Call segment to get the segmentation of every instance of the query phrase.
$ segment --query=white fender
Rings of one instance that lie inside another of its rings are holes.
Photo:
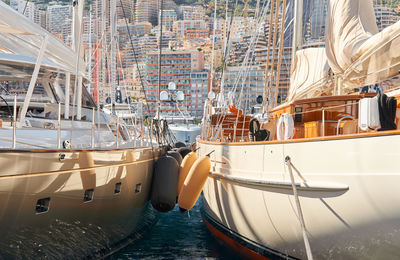
[[[288,114],[289,113],[286,113],[282,114],[278,121],[277,126],[277,140],[288,140],[292,138],[294,134],[294,123],[292,115]]]

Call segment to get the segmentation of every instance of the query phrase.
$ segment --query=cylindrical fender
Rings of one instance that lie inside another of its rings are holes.
[[[197,156],[195,152],[191,152],[185,156],[182,162],[180,171],[179,175],[177,191],[177,195],[179,195],[185,180],[190,170],[197,159]]]
[[[177,162],[173,157],[167,156],[163,156],[158,159],[155,165],[153,176],[152,188],[151,193],[151,203],[153,207],[157,210],[161,212],[167,212],[173,209],[176,203],[176,194],[178,179],[179,170],[179,166]]]
[[[181,154],[182,158],[186,158],[184,157],[191,152],[191,149],[186,147],[181,147],[180,149],[179,147],[177,151]]]
[[[178,204],[181,210],[190,210],[195,204],[201,193],[203,187],[208,177],[210,170],[211,166],[210,157],[206,156],[196,160],[196,161],[191,168],[187,177],[184,182],[184,184],[179,194],[178,200]]]
[[[180,166],[182,162],[182,158],[181,154],[177,151],[169,151],[168,150],[167,155],[172,157],[177,161],[179,166]]]
[[[174,145],[175,148],[186,147],[186,145],[182,142],[176,142]]]

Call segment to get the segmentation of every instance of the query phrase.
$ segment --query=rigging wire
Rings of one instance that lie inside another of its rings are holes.
[[[217,9],[217,0],[215,0],[214,5],[214,16],[213,31],[213,35],[211,59],[211,89],[213,89],[214,83],[214,65],[215,47],[215,41],[216,29],[217,21],[216,17]]]
[[[132,37],[131,33],[129,28],[127,19],[124,6],[123,5],[122,0],[119,0],[121,5],[124,19],[127,30],[130,43],[133,53],[134,59],[138,73],[141,87],[142,90],[146,101],[145,105],[146,105],[147,112],[149,115],[150,111],[149,106],[147,102],[148,100],[146,91],[144,87],[145,84],[144,83],[143,77],[139,66],[135,49],[133,44]]]
[[[229,47],[231,39],[230,39],[232,23],[233,23],[233,18],[238,6],[238,0],[236,0],[233,8],[232,9],[231,17],[229,26],[229,30],[228,35],[226,35],[227,27],[226,22],[228,18],[227,16],[228,14],[228,4],[229,0],[226,0],[226,9],[225,20],[226,18],[225,25],[225,45],[223,59],[222,68],[221,66],[220,80],[221,84],[220,89],[221,96],[223,97],[224,93],[224,73],[227,62],[227,55],[229,51]]]
[[[161,106],[160,91],[161,93],[161,75],[162,57],[162,43],[163,25],[163,0],[161,0],[161,4],[160,8],[161,10],[159,26],[160,25],[159,45],[159,56],[158,75],[158,99],[157,97],[158,103],[158,120],[160,120]]]
[[[259,34],[253,34],[251,39],[249,48],[247,50],[245,58],[243,63],[242,64],[242,68],[246,65],[244,64],[249,64],[249,61],[250,53],[254,54],[255,48],[251,47],[258,41]],[[255,24],[256,28],[261,28],[262,24],[266,17],[267,13],[267,7],[269,6],[269,2],[264,2],[263,11],[263,15],[259,17],[258,18],[258,23],[257,20],[257,16],[256,18],[256,22]],[[230,91],[231,95],[231,97],[233,97],[236,90],[238,84],[240,75],[242,75],[243,69],[241,69],[239,75],[239,77],[236,78],[236,82],[234,84],[234,88]],[[217,125],[219,125],[223,122],[225,117],[226,117],[227,111],[225,110],[222,115],[218,116],[217,121]],[[249,73],[249,66],[247,66],[246,75]],[[244,84],[242,84],[242,88],[241,93],[242,93],[244,86]],[[259,29],[255,30],[259,32]]]

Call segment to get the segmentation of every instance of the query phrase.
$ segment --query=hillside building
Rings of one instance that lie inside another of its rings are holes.
[[[193,111],[197,111],[198,105],[193,98],[191,94],[196,94],[195,98],[198,98],[196,91],[205,92],[199,88],[204,88],[204,81],[200,82],[195,81],[194,89],[192,85],[192,76],[197,79],[197,72],[202,72],[204,68],[204,57],[202,52],[196,51],[173,51],[163,52],[161,62],[161,90],[167,90],[169,82],[174,82],[176,85],[176,89],[184,92],[184,100],[179,102],[180,109],[185,111],[192,112],[192,106],[194,106]],[[157,52],[149,52],[146,59],[147,73],[147,81],[146,90],[150,111],[150,115],[154,116],[157,110],[158,94],[158,73],[159,53]],[[176,107],[163,104],[162,107],[162,111],[168,114],[173,114],[179,112]],[[202,73],[198,80],[203,79]]]
[[[72,5],[49,5],[47,9],[47,21],[46,26],[48,31],[52,33],[56,33],[57,34],[62,33],[62,29],[68,19],[72,19]]]
[[[180,11],[182,20],[204,20],[206,16],[205,13],[205,9],[201,6],[180,6]]]
[[[162,24],[168,31],[172,31],[173,25],[174,22],[177,21],[178,16],[174,9],[170,10],[164,10],[162,11],[163,15],[163,19]],[[159,12],[158,23],[160,26],[161,20],[161,10]]]
[[[184,37],[188,29],[206,29],[206,25],[204,20],[180,20],[173,23],[173,32],[176,33],[177,38],[181,38]]]

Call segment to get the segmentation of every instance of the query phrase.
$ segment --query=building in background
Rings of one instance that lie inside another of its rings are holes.
[[[208,38],[209,34],[209,30],[207,29],[198,29],[190,28],[185,31],[184,36],[183,38],[187,40],[191,39],[194,40],[198,40]]]
[[[195,100],[192,99],[192,94],[197,94],[196,95],[197,102],[199,101],[196,90],[202,95],[205,91],[199,89],[199,87],[205,87],[204,82],[196,82],[194,88],[192,85],[192,75],[201,75],[199,81],[201,80],[204,74],[195,74],[204,70],[204,56],[202,52],[195,50],[190,50],[186,51],[170,51],[162,53],[161,65],[161,90],[167,90],[169,82],[174,82],[178,91],[184,91],[184,100],[177,103],[181,110],[192,112],[192,106],[194,106],[193,111],[197,112],[198,104]],[[146,59],[147,73],[147,79],[146,90],[148,103],[150,111],[150,116],[154,116],[157,110],[159,94],[158,91],[158,74],[159,52],[149,52]],[[176,107],[163,104],[161,109],[164,113],[172,115],[177,113],[179,111]]]
[[[168,31],[172,31],[173,25],[174,22],[177,21],[178,16],[175,10],[171,9],[171,10],[162,10],[163,16],[162,26],[164,26]],[[161,20],[161,10],[159,12],[158,23],[160,26]]]
[[[47,21],[46,26],[48,31],[54,34],[58,34],[62,33],[63,26],[65,26],[65,22],[72,21],[72,5],[60,5],[56,4],[58,5],[51,5],[47,7]]]
[[[40,3],[36,3],[28,1],[29,2],[22,0],[10,0],[10,6],[15,10],[22,14],[32,21],[40,25],[41,27],[46,29],[46,4]]]
[[[398,12],[393,8],[383,5],[382,1],[377,1],[375,0],[374,10],[379,31],[381,31],[385,28],[395,23],[400,20],[400,17]]]
[[[191,104],[190,113],[194,118],[199,119],[203,116],[204,105],[207,98],[208,93],[210,90],[210,72],[202,70],[204,71],[194,72],[190,73],[191,89]]]
[[[182,20],[204,20],[206,16],[205,13],[205,9],[201,6],[180,6],[179,10],[180,10]]]
[[[144,63],[148,52],[157,50],[157,39],[155,35],[150,34],[137,37],[133,37],[132,42],[133,46],[128,42],[122,50],[122,65],[124,68],[127,67],[136,66],[136,61],[140,63]],[[136,59],[135,61],[135,55],[136,53]]]
[[[154,26],[158,24],[158,20],[159,10],[161,10],[161,0],[137,0],[135,8],[136,20],[136,22],[141,22],[145,21],[149,22]],[[163,0],[163,10],[170,10],[172,9],[176,11],[174,12],[178,12],[178,7],[173,0]]]
[[[137,36],[141,36],[152,33],[151,32],[152,28],[152,26],[150,22],[143,21],[145,22],[138,22],[133,25],[133,34]]]
[[[117,19],[126,19],[129,23],[133,23],[134,21],[135,7],[134,5],[135,1],[125,0],[116,0],[116,5]]]
[[[310,2],[311,12],[308,21],[306,22],[304,36],[306,46],[307,45],[319,46],[324,44],[326,18],[328,9],[329,1],[327,0],[309,0]]]
[[[244,113],[251,113],[251,108],[256,105],[256,100],[259,95],[263,96],[265,77],[265,68],[261,66],[253,65],[244,69],[240,66],[233,66],[227,67],[224,73],[225,84],[224,85],[224,92],[226,97],[231,97],[240,108],[244,109]]]
[[[173,31],[176,35],[177,38],[183,38],[188,29],[207,29],[206,24],[204,20],[179,20],[173,23]]]

